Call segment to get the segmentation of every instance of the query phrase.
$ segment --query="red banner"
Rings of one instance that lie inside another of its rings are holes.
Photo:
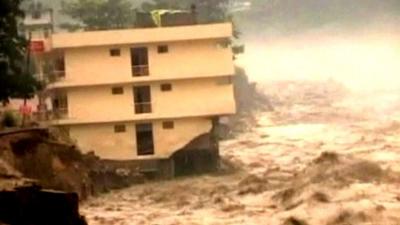
[[[31,41],[29,46],[29,50],[33,53],[43,53],[45,50],[44,42],[42,41]]]

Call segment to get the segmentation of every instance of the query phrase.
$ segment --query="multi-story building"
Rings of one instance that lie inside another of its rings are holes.
[[[21,28],[19,31],[29,42],[29,58],[30,58],[28,67],[34,71],[34,75],[38,80],[43,81],[44,77],[43,68],[44,62],[47,61],[48,54],[51,50],[50,41],[50,37],[53,32],[53,13],[52,9],[44,7],[39,3],[32,1],[25,8],[25,16],[22,22]],[[22,106],[27,107],[34,113],[34,119],[45,120],[45,115],[47,110],[43,93],[39,92],[33,98],[28,100],[22,99],[11,98],[6,107],[0,107],[0,111],[13,111],[17,112],[20,111]]]
[[[149,28],[112,30],[54,34],[51,38],[52,55],[55,61],[48,91],[51,95],[54,114],[52,125],[67,129],[70,136],[84,152],[94,151],[100,157],[113,160],[147,160],[163,162],[170,169],[180,170],[183,166],[195,169],[201,164],[216,165],[218,160],[218,147],[214,132],[217,126],[219,117],[235,113],[235,106],[232,79],[234,73],[233,56],[229,43],[232,33],[232,23],[210,24]]]

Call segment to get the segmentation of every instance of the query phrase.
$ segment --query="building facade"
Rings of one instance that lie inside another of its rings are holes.
[[[115,30],[52,34],[51,39],[53,65],[49,78],[50,82],[47,91],[51,99],[54,115],[51,124],[67,130],[70,136],[84,152],[93,152],[102,158],[113,160],[168,160],[176,168],[180,161],[184,162],[193,161],[190,166],[197,163],[197,159],[205,161],[216,161],[218,157],[218,145],[214,132],[218,124],[218,117],[235,113],[235,104],[232,79],[234,73],[233,56],[229,43],[232,33],[232,25],[228,23],[136,29]]]

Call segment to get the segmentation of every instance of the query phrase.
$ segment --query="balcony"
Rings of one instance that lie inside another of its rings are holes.
[[[51,72],[50,73],[47,77],[49,79],[47,79],[49,83],[52,83],[64,80],[65,78],[65,74],[66,74],[64,70],[55,70]]]
[[[139,114],[150,113],[152,112],[152,106],[150,102],[146,103],[135,103],[135,114]]]
[[[51,111],[52,117],[51,115],[52,119],[60,120],[58,119],[67,119],[68,117],[68,109],[66,108],[56,108],[58,109],[53,109],[52,113]]]
[[[132,76],[136,77],[139,76],[148,76],[149,74],[149,66],[147,65],[135,65],[137,66],[132,66]]]

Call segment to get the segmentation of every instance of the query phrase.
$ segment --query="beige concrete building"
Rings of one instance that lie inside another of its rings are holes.
[[[52,101],[52,106],[55,116],[51,123],[68,131],[70,136],[84,152],[94,151],[100,157],[113,160],[149,160],[170,162],[174,168],[186,160],[214,161],[218,159],[218,148],[214,132],[217,126],[219,117],[235,113],[235,106],[232,79],[234,73],[233,56],[229,43],[232,33],[232,25],[227,23],[199,25],[100,31],[52,34],[51,45],[54,62],[48,88]]]

